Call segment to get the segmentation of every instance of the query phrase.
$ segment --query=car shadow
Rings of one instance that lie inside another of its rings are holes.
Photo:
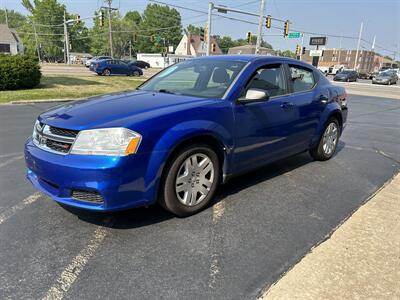
[[[164,210],[158,205],[152,205],[148,207],[137,208],[114,212],[94,212],[71,207],[59,204],[65,209],[75,215],[80,219],[86,222],[101,226],[108,227],[115,229],[131,229],[139,227],[143,227],[163,222],[176,217],[174,215]],[[227,197],[240,191],[272,178],[279,176],[305,165],[314,161],[307,151],[294,156],[280,160],[262,167],[258,169],[233,178],[220,187],[215,200],[210,204],[213,205],[223,200]],[[345,147],[345,143],[340,140],[335,156]]]
[[[43,80],[37,88],[61,86],[69,86],[96,85],[105,85],[105,83],[93,80],[67,76],[50,76],[46,78],[44,82]]]

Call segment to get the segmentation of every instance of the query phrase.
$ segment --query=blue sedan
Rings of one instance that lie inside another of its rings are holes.
[[[104,60],[98,60],[90,64],[89,70],[93,71],[99,75],[106,75],[104,76],[117,75],[139,76],[143,75],[143,71],[138,67],[134,65],[125,63],[124,61],[115,59],[106,59]]]
[[[343,87],[334,86],[313,66],[293,59],[277,57],[257,56],[213,56],[185,61],[165,69],[133,91],[92,98],[87,101],[73,102],[40,114],[35,124],[32,137],[27,140],[25,147],[25,156],[28,178],[35,187],[62,204],[95,211],[111,211],[149,205],[158,202],[167,210],[179,216],[187,216],[198,212],[206,207],[216,195],[218,186],[233,177],[266,165],[274,161],[306,151],[316,160],[324,161],[334,157],[340,136],[346,124],[347,114],[347,95]]]

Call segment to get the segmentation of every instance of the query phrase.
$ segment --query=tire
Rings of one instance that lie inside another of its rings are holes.
[[[140,75],[139,71],[135,70],[136,71],[133,71],[132,75],[135,76],[140,76]]]
[[[340,135],[340,128],[338,120],[335,118],[330,118],[326,124],[326,125],[318,143],[318,145],[309,150],[310,154],[315,160],[322,161],[328,160],[335,154],[339,139]],[[327,128],[332,128],[332,126],[337,129],[335,134],[336,136],[334,139],[334,133],[331,135],[329,133],[329,129]],[[324,143],[328,142],[329,147]],[[333,137],[331,139],[327,136]],[[330,142],[329,144],[330,140],[332,144]]]
[[[111,75],[111,71],[108,69],[104,69],[102,73],[104,76],[110,76]]]
[[[197,213],[206,207],[212,200],[216,192],[220,179],[220,163],[217,155],[209,146],[201,144],[197,144],[185,148],[178,152],[170,161],[167,165],[161,181],[159,196],[159,203],[167,210],[179,217],[185,217]],[[206,192],[206,194],[202,193],[201,191]],[[209,185],[207,187],[203,183]]]

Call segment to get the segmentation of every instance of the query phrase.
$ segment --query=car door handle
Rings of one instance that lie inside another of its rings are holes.
[[[293,108],[294,106],[295,105],[291,102],[285,102],[281,104],[281,108],[286,109],[284,110],[289,110]]]

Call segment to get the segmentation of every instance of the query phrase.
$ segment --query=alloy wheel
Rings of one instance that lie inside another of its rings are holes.
[[[339,132],[338,127],[336,123],[330,123],[327,127],[324,133],[323,138],[323,150],[326,155],[329,156],[334,152],[338,139],[338,134]]]
[[[175,183],[175,190],[178,200],[183,204],[187,206],[194,206],[202,202],[208,195],[214,181],[214,166],[210,158],[206,155],[202,153],[196,153],[186,159],[179,168]]]

